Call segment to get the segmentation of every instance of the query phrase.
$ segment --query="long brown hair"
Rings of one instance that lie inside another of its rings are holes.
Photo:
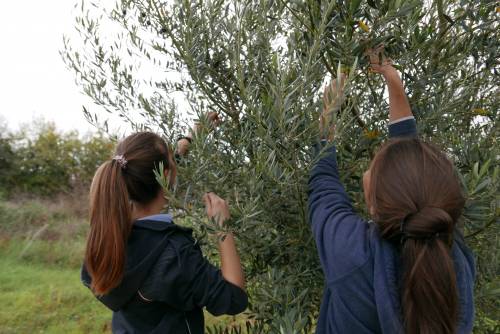
[[[459,310],[455,271],[451,251],[454,228],[464,206],[464,200],[459,181],[454,171],[453,165],[446,155],[434,146],[416,139],[397,139],[390,141],[382,147],[375,157],[370,168],[370,185],[368,197],[374,219],[381,231],[381,236],[401,248],[401,257],[403,269],[401,296],[405,333],[414,334],[447,334],[456,333]]]
[[[169,150],[164,140],[156,134],[148,132],[141,132],[130,135],[118,144],[115,158],[104,163],[99,167],[93,179],[90,192],[90,230],[87,241],[85,257],[85,266],[92,279],[91,288],[96,295],[104,295],[119,284],[122,279],[126,263],[126,244],[131,229],[132,217],[131,201],[135,203],[148,204],[157,196],[160,189],[160,185],[155,178],[154,171],[162,161],[164,168],[174,168],[169,165]]]

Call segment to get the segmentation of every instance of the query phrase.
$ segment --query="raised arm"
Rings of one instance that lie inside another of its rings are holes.
[[[372,71],[381,74],[384,78],[387,85],[389,96],[389,137],[416,137],[417,135],[416,123],[398,71],[392,66],[392,61],[383,55],[383,45],[373,50],[369,50],[367,53],[369,57]]]
[[[344,188],[340,179],[336,158],[335,146],[331,145],[323,154],[311,171],[309,181],[308,201],[309,205],[309,220],[324,273],[328,282],[332,282],[364,263],[367,259],[368,253],[366,233],[369,225],[354,212],[350,199]],[[320,121],[321,144],[333,139],[335,127],[331,122],[331,116],[333,112],[337,112],[342,102],[344,77],[334,81],[325,89],[323,97],[324,106]]]
[[[243,289],[245,288],[245,280],[239,256],[236,247],[234,237],[231,233],[226,233],[219,241],[219,251],[221,262],[221,268],[222,274],[225,280]],[[222,226],[226,220],[230,217],[228,204],[221,198],[213,193],[206,193],[203,198],[205,202],[208,217],[216,220],[218,224]]]
[[[202,128],[202,123],[195,122],[193,126],[187,135],[178,139],[177,144],[176,157],[180,158],[186,155],[189,150],[189,147],[194,137],[199,133]],[[210,129],[215,128],[220,122],[219,115],[215,112],[211,112],[207,114],[207,120],[210,125]]]
[[[397,71],[394,67],[390,66],[384,74],[383,74],[387,84],[389,95],[389,119],[390,123],[400,120],[409,118],[413,116],[402,82]]]
[[[392,65],[391,59],[387,58],[383,55],[383,45],[377,48],[368,52],[372,71],[381,74],[384,78],[387,85],[389,96],[389,120],[391,124],[397,121],[413,117],[412,111],[409,103],[401,80],[398,72]]]

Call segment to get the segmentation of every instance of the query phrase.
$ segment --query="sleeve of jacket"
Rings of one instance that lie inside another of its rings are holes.
[[[223,314],[234,315],[242,312],[247,308],[248,298],[244,290],[224,279],[220,270],[203,257],[200,247],[191,237],[183,236],[170,245],[161,256],[151,273],[149,282],[145,288],[144,294],[156,301],[164,302],[177,309],[185,311],[191,310],[197,307],[205,307],[212,314],[217,316]]]
[[[328,283],[340,278],[355,268],[364,264],[369,254],[368,243],[368,232],[369,224],[354,212],[349,198],[339,178],[336,159],[336,150],[334,145],[326,150],[323,156],[314,167],[311,172],[309,182],[309,218],[320,260]]]
[[[411,116],[412,117],[406,117],[402,119],[393,122],[389,124],[389,137],[392,138],[404,137],[408,138],[417,137],[417,130],[415,117]]]

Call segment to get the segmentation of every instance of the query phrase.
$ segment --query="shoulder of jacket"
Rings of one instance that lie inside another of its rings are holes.
[[[192,259],[189,254],[193,251],[202,253],[197,240],[193,237],[191,229],[180,228],[171,231],[167,237],[168,241],[165,247],[158,257],[150,273],[146,283],[145,282],[146,295],[149,295],[148,290],[154,287],[159,278],[161,282],[169,277],[176,277],[183,274],[184,269],[186,265],[194,265],[191,262]]]
[[[177,226],[165,234],[168,239],[167,245],[162,253],[161,252],[160,258],[168,258],[175,257],[179,258],[182,253],[194,248],[200,250],[199,242],[198,241],[193,234],[193,229],[187,228],[181,226]]]

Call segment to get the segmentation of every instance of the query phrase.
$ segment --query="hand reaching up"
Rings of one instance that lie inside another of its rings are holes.
[[[221,120],[218,113],[216,112],[209,112],[206,116],[210,129],[211,130],[215,129],[221,122]],[[193,129],[193,135],[196,135],[201,129],[203,125],[202,123],[198,122],[194,124]]]
[[[193,126],[188,135],[178,140],[177,145],[177,153],[182,156],[186,155],[189,149],[190,144],[193,138],[202,130],[203,124],[199,122],[195,122]],[[221,122],[218,112],[210,112],[206,115],[209,125],[209,129],[210,131],[216,128]]]
[[[392,122],[402,118],[413,116],[409,102],[404,89],[402,81],[397,70],[392,65],[392,60],[384,56],[384,46],[380,45],[374,49],[367,50],[366,54],[369,58],[370,62],[370,69],[375,72],[382,74],[387,85],[389,96],[389,120]]]
[[[393,63],[391,59],[386,57],[384,53],[384,45],[380,45],[373,49],[368,49],[365,54],[369,57],[370,64],[370,68],[373,72],[381,74],[385,76],[392,72],[394,72],[397,70],[393,67]]]
[[[320,117],[320,133],[322,139],[332,140],[334,135],[334,131],[335,125],[331,123],[333,113],[337,112],[340,108],[344,100],[344,94],[343,90],[345,85],[346,78],[345,74],[341,74],[340,80],[334,79],[325,88],[323,94],[323,110]]]

